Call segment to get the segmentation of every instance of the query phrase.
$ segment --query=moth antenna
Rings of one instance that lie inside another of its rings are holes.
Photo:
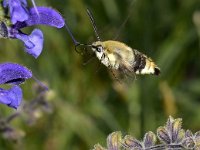
[[[115,35],[114,40],[118,39],[119,36],[123,28],[124,28],[128,21],[131,16],[131,11],[132,13],[133,8],[132,8],[134,4],[136,1],[137,0],[132,0],[130,4],[128,10],[127,8],[128,11],[127,12],[128,14],[124,21],[123,21],[121,25],[118,29],[116,34]]]
[[[96,37],[98,41],[102,41],[101,40],[98,34],[97,29],[96,22],[95,24],[94,18],[90,10],[87,8],[87,13],[89,17],[93,27]]]

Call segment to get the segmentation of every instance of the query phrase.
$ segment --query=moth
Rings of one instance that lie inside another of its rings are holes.
[[[82,45],[90,47],[102,64],[114,71],[119,71],[125,74],[137,74],[135,75],[142,74],[148,74],[159,75],[160,73],[160,68],[156,65],[152,59],[148,57],[144,54],[135,49],[133,49],[124,43],[119,41],[111,40],[102,41],[99,36],[97,30],[97,29],[92,13],[87,8],[87,13],[89,17],[93,27],[97,40],[91,44],[84,44],[77,42],[66,23],[66,28],[74,43],[75,44],[75,49],[77,48],[76,47]]]

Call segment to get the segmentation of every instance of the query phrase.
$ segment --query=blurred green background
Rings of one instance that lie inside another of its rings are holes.
[[[36,77],[47,84],[50,88],[48,99],[52,106],[52,113],[41,113],[33,125],[29,125],[24,121],[23,117],[11,122],[11,125],[20,130],[24,131],[25,135],[17,144],[2,137],[0,139],[0,150],[14,149],[27,150],[80,150],[91,149],[95,143],[106,144],[106,138],[109,133],[120,130],[124,134],[130,134],[140,139],[142,138],[145,132],[150,131],[156,132],[158,126],[164,125],[169,115],[175,118],[179,117],[183,118],[183,128],[190,129],[194,132],[200,130],[200,0],[136,0],[87,0],[35,0],[38,6],[47,6],[52,7],[59,11],[66,20],[77,40],[83,43],[90,43],[96,39],[89,18],[86,13],[86,8],[89,8],[93,13],[101,39],[104,40],[113,39],[119,33],[118,39],[133,48],[137,49],[151,57],[161,69],[161,74],[159,77],[150,75],[138,76],[136,80],[132,80],[130,85],[127,86],[114,80],[108,69],[102,65],[98,70],[99,62],[97,59],[84,66],[83,63],[87,60],[87,56],[83,56],[75,52],[73,43],[65,28],[59,30],[50,27],[38,26],[43,31],[45,39],[44,48],[38,60],[23,52],[23,44],[17,40],[9,40],[1,39],[0,46],[1,63],[10,61],[22,64],[31,69]],[[24,93],[24,101],[28,101],[36,96],[33,92],[32,87],[34,80],[29,80],[22,86]],[[0,112],[1,116],[8,116],[16,111],[0,104]],[[130,14],[127,22],[121,29],[120,27]],[[25,29],[29,34],[33,28]]]

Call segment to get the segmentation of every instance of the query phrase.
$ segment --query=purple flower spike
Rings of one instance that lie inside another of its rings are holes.
[[[3,2],[3,6],[5,7],[9,7],[10,14],[11,18],[11,22],[14,24],[19,21],[20,22],[22,22],[28,19],[29,17],[29,16],[28,12],[26,8],[27,4],[26,0],[4,0]]]
[[[39,25],[45,25],[54,27],[58,28],[62,28],[65,24],[65,22],[61,15],[60,16],[59,12],[58,12],[51,8],[45,7],[38,7],[34,8],[31,8],[29,11],[29,18],[23,22],[18,22],[15,24],[15,28],[18,29],[23,28],[28,26]],[[36,11],[37,9],[37,13]]]
[[[7,38],[18,39],[22,41],[23,41],[25,47],[25,51],[29,54],[36,58],[41,54],[43,46],[43,34],[39,29],[35,29],[29,36],[21,31],[22,28],[37,25],[45,25],[58,28],[62,28],[65,24],[65,22],[60,13],[55,10],[51,8],[45,7],[38,7],[34,5],[34,7],[30,9],[28,9],[26,0],[3,0],[3,7],[7,7],[9,8],[12,25],[6,26],[5,28],[5,24],[0,24],[0,30],[4,31],[0,35],[0,37]]]
[[[8,105],[10,107],[17,109],[19,106],[21,102],[22,98],[22,91],[20,87],[18,86],[13,86],[11,89],[7,90],[0,88],[0,103]]]
[[[6,84],[8,83],[18,85],[25,81],[27,79],[32,77],[32,74],[30,70],[29,70],[25,67],[17,64],[11,63],[2,63],[4,64],[0,64],[0,84]]]
[[[42,31],[38,29],[34,29],[32,33],[30,35],[22,34],[24,33],[19,33],[15,35],[16,37],[17,38],[23,41],[24,42],[25,50],[26,52],[36,58],[41,54],[43,46],[43,35]]]

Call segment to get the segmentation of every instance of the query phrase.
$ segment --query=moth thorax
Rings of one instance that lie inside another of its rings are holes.
[[[101,62],[103,64],[107,67],[109,66],[109,61],[108,56],[107,58],[103,52],[96,52],[96,55],[97,57]]]

